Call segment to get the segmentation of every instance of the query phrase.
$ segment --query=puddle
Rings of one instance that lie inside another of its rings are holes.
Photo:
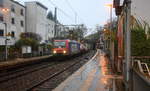
[[[100,84],[102,85],[100,86],[99,87],[96,91],[124,91],[122,79],[123,79],[122,76],[112,74],[111,68],[109,64],[109,60],[105,57],[104,56],[100,56],[98,60],[97,60],[99,64],[98,68],[99,66],[99,72],[100,70],[99,75],[100,76],[99,79],[100,80],[99,83]]]

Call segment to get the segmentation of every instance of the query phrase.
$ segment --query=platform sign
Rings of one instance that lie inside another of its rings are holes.
[[[31,53],[32,51],[31,47],[29,45],[27,48],[27,53]]]

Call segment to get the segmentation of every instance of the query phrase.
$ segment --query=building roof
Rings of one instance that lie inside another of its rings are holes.
[[[24,3],[34,3],[38,5],[44,9],[48,10],[46,9],[49,9],[44,5],[41,3],[37,1],[29,1]]]
[[[9,1],[13,1],[11,2],[15,3],[23,7],[25,7],[25,6],[16,1],[12,0]]]
[[[39,2],[36,1],[36,4],[43,8],[47,10],[48,8]]]

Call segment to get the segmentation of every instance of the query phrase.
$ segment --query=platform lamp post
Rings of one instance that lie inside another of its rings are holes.
[[[8,50],[7,39],[8,41],[7,36],[7,23],[6,22],[2,23],[5,25],[5,60],[9,59],[8,58]],[[5,14],[7,14],[9,11],[9,9],[7,8],[2,8],[2,12]]]
[[[107,6],[110,10],[110,26],[109,27],[111,31],[112,28],[112,23],[111,25],[112,21],[112,13],[113,5],[111,4],[106,4],[106,8]]]
[[[105,35],[106,29],[103,29],[104,39],[104,49],[105,51],[107,47],[106,40],[106,36]]]
[[[110,58],[112,61],[112,68],[113,70],[115,66],[114,57],[114,41],[110,41],[112,40],[109,38],[109,47],[108,47],[110,51],[110,55],[111,54]],[[112,25],[113,21],[112,19],[113,15],[112,14],[113,4],[106,4],[107,7],[109,7],[110,15],[110,19],[109,28],[110,32],[109,37],[113,37],[112,36],[113,30],[113,23]]]
[[[112,11],[113,5],[111,4],[106,4],[105,6],[109,8],[110,12],[110,21],[109,28],[111,32],[112,30]],[[110,48],[110,39],[109,42],[108,48]]]

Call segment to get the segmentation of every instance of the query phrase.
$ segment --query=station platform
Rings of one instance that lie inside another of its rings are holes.
[[[52,57],[52,55],[48,55],[44,56],[35,57],[27,58],[18,58],[13,60],[9,60],[0,62],[0,70],[2,70],[13,67],[14,66],[24,64],[30,63],[35,61],[40,60],[46,59]]]
[[[122,77],[117,75],[113,75],[111,70],[111,66],[110,66],[108,58],[107,59],[104,55],[104,52],[103,52],[99,50],[98,50],[94,57],[87,63],[83,66],[77,71],[67,79],[63,82],[57,87],[52,91],[121,91],[123,90],[119,90],[116,84],[116,79],[120,79],[119,80],[123,79]]]

